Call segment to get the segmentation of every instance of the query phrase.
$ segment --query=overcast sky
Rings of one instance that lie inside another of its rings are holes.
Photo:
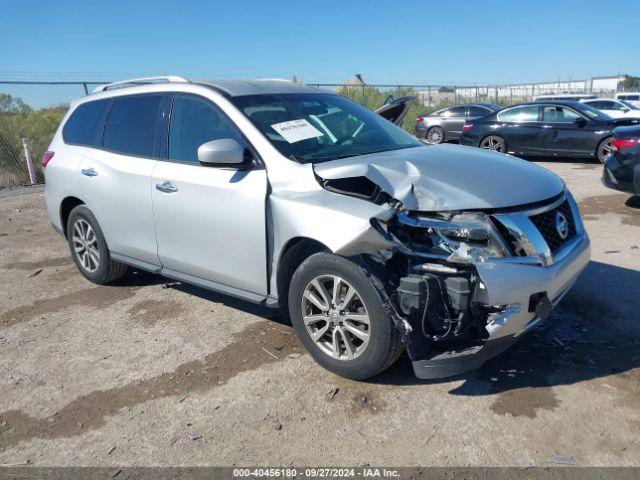
[[[173,73],[197,77],[299,77],[308,82],[339,82],[361,72],[368,83],[496,84],[500,83],[578,79],[622,73],[640,75],[640,0],[619,0],[605,3],[599,0],[473,1],[306,1],[250,0],[195,2],[185,0],[170,2],[156,0],[58,1],[0,0],[0,9],[3,19],[0,31],[0,77],[25,71],[24,76],[77,74],[114,79],[132,75]]]

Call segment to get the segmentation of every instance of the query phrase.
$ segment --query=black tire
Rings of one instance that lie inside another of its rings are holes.
[[[444,130],[438,126],[430,127],[425,134],[425,141],[429,144],[439,144],[445,142],[445,137]]]
[[[606,156],[611,150],[613,139],[612,137],[607,137],[600,142],[596,150],[596,158],[601,162],[599,163],[603,163]]]
[[[112,283],[120,279],[127,273],[128,267],[121,263],[112,260],[103,234],[95,217],[91,211],[84,205],[79,205],[70,212],[67,223],[67,238],[72,258],[82,275],[93,283],[103,285]],[[91,271],[84,264],[74,245],[74,230],[77,224],[84,225],[83,221],[89,224],[95,235],[97,249],[99,256],[95,270]]]
[[[488,135],[481,140],[478,146],[483,149],[484,149],[501,153],[507,153],[507,147],[506,140],[502,137],[498,135]]]
[[[381,282],[361,265],[349,259],[328,253],[316,253],[307,258],[296,270],[290,283],[288,304],[292,323],[301,342],[313,358],[324,368],[340,376],[356,380],[368,379],[378,374],[393,364],[401,354],[403,349],[399,333],[391,317],[390,302],[383,289]],[[353,286],[356,290],[369,315],[369,341],[359,357],[347,360],[336,359],[326,353],[315,343],[304,324],[302,307],[303,293],[312,280],[324,275],[337,275]]]

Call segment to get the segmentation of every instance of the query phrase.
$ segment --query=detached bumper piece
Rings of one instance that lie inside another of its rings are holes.
[[[427,359],[423,360],[413,361],[412,364],[415,376],[420,379],[439,379],[462,374],[476,369],[483,365],[485,362],[506,350],[520,338],[518,337],[504,337],[494,340],[489,340],[484,345],[471,347],[463,349],[439,353]]]

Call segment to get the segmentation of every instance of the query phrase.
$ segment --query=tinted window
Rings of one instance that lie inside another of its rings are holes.
[[[618,102],[610,101],[606,101],[608,102],[603,102],[603,109],[616,110],[622,110],[626,107]]]
[[[106,123],[103,144],[104,148],[126,154],[151,157],[153,153],[154,133],[158,110],[162,99],[162,95],[146,95],[144,96],[118,97],[115,101]]]
[[[73,112],[63,128],[63,137],[66,143],[70,143],[89,146],[98,146],[99,138],[105,111],[111,100],[101,100],[99,101],[89,102],[81,105]]]
[[[449,108],[443,112],[442,112],[441,116],[448,117],[464,117],[465,115],[466,110],[466,106],[456,106]]]
[[[200,146],[208,141],[227,138],[233,139],[244,146],[244,141],[237,129],[225,115],[213,104],[205,100],[189,96],[176,96],[174,100],[171,115],[171,123],[169,137],[169,158],[173,160],[195,163],[199,163],[197,151]]]
[[[469,106],[469,116],[484,116],[489,114],[490,110],[489,109],[477,106]]]
[[[518,107],[506,110],[498,114],[498,118],[500,121],[513,122],[519,123],[522,122],[530,122],[538,120],[538,115],[539,107],[535,106],[525,106],[521,107]]]
[[[558,106],[549,106],[543,108],[543,119],[545,122],[564,123],[568,123],[572,122],[577,118],[581,116],[571,110],[564,107]]]

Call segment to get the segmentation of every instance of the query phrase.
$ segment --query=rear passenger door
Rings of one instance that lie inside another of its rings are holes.
[[[153,205],[159,256],[164,272],[169,276],[245,297],[247,292],[262,295],[267,294],[266,251],[266,210],[267,178],[265,169],[253,161],[248,143],[235,125],[220,108],[208,99],[194,95],[176,93],[172,101],[170,119],[166,136],[166,151],[153,172]],[[245,147],[247,166],[243,168],[218,167],[200,164],[197,153],[198,147],[206,142],[230,137]]]
[[[542,125],[540,119],[539,105],[524,105],[505,109],[499,112],[497,117],[499,122],[507,144],[507,150],[519,153],[541,153],[541,141]]]
[[[457,105],[449,108],[441,113],[443,130],[445,130],[445,136],[446,140],[459,139],[466,117],[467,107],[464,105]]]
[[[145,267],[158,266],[158,259],[151,200],[151,174],[155,165],[158,152],[156,137],[156,126],[161,116],[164,95],[150,94],[114,97],[111,101],[104,126],[99,133],[98,148],[87,148],[83,156],[78,171],[83,198],[98,220],[110,250],[116,256],[122,256],[124,260],[142,262]]]

